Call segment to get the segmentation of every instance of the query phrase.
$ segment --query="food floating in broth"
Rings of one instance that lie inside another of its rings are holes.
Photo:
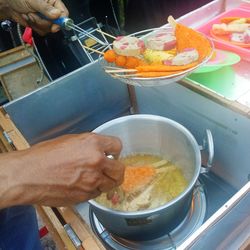
[[[175,198],[183,192],[187,188],[188,183],[181,169],[170,162],[158,156],[147,154],[135,154],[119,159],[126,165],[124,180],[121,186],[107,193],[103,193],[94,200],[107,208],[111,208],[117,210],[130,212],[151,209],[161,206]]]

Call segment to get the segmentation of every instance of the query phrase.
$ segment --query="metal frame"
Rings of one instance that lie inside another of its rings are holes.
[[[203,234],[213,226],[220,220],[238,204],[242,199],[244,197],[250,192],[250,181],[244,186],[227,202],[216,212],[197,230],[184,242],[178,248],[178,250],[192,249],[192,246],[195,242],[196,241],[201,238]]]

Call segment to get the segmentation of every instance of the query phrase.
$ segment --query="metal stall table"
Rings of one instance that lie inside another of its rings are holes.
[[[250,154],[250,106],[249,102],[250,82],[249,78],[241,68],[249,68],[250,63],[243,60],[235,69],[237,84],[241,78],[249,84],[240,95],[232,99],[213,89],[187,78],[180,82],[159,87],[145,88],[135,87],[136,100],[126,85],[104,74],[98,62],[91,63],[67,75],[36,91],[3,106],[0,118],[0,124],[5,136],[4,143],[1,147],[9,150],[26,148],[40,141],[68,133],[75,133],[90,131],[108,120],[135,112],[160,115],[173,119],[187,127],[201,144],[205,129],[211,129],[214,138],[215,148],[215,157],[213,166],[210,172],[205,174],[199,179],[194,198],[195,207],[192,214],[195,219],[191,227],[180,227],[172,233],[161,239],[145,243],[141,242],[124,241],[110,234],[96,220],[89,207],[88,203],[81,204],[71,208],[57,208],[57,212],[48,207],[38,207],[38,210],[49,226],[56,240],[61,248],[74,249],[74,246],[58,217],[62,216],[67,225],[71,227],[79,239],[83,248],[87,250],[98,249],[171,249],[175,248],[184,249],[247,249],[250,243],[249,214],[249,180],[250,170],[249,166]],[[236,1],[214,1],[209,4],[180,18],[181,22],[194,27],[198,26],[222,12],[237,5]]]

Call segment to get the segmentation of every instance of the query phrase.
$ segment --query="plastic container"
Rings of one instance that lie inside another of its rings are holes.
[[[239,6],[239,8],[246,9],[250,10],[250,2],[248,3],[244,3]]]
[[[213,41],[216,48],[227,50],[237,53],[241,58],[245,60],[250,61],[250,47],[246,48],[235,45],[229,42],[227,42],[218,38],[218,39],[213,37],[210,32],[213,24],[217,24],[220,23],[220,19],[224,17],[246,17],[250,18],[250,9],[236,8],[231,10],[224,12],[213,19],[209,22],[197,28],[197,30],[203,33],[207,36]]]
[[[237,54],[230,52],[216,49],[214,50],[216,54],[215,58],[210,59],[206,64],[200,67],[193,72],[193,74],[202,73],[207,73],[213,71],[215,71],[223,67],[233,65],[237,63],[241,60],[241,57]]]

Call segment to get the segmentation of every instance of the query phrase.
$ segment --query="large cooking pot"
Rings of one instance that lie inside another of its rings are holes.
[[[112,120],[96,128],[93,132],[102,134],[116,136],[122,140],[123,147],[121,154],[123,156],[129,155],[133,153],[146,153],[159,155],[166,159],[171,161],[181,168],[189,184],[185,190],[176,198],[162,206],[149,210],[130,212],[124,212],[110,209],[101,205],[93,200],[89,201],[92,210],[100,222],[109,232],[121,237],[133,240],[144,240],[156,238],[171,231],[179,224],[183,221],[189,210],[191,205],[193,189],[201,171],[201,156],[199,146],[193,136],[185,127],[174,121],[161,116],[149,115],[131,115]]]

